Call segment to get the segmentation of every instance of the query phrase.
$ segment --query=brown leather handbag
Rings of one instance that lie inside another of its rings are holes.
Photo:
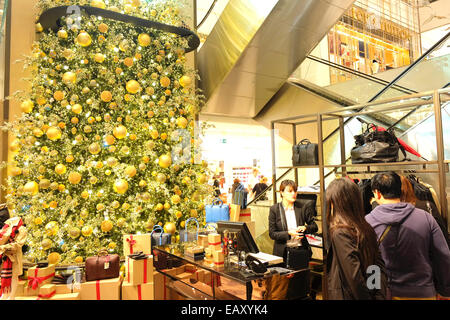
[[[119,255],[115,254],[110,255],[105,251],[100,251],[97,256],[91,257],[86,258],[85,267],[86,281],[91,281],[107,279],[115,278],[119,277],[120,263],[120,259]]]

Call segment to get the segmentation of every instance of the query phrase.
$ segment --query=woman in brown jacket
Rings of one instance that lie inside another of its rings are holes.
[[[387,281],[384,268],[384,263],[379,252],[376,235],[373,229],[365,220],[362,196],[357,185],[349,179],[341,178],[331,182],[326,191],[326,211],[329,230],[329,242],[327,267],[328,273],[328,298],[332,300],[360,300],[385,299]]]

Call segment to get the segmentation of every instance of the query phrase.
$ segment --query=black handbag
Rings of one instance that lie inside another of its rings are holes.
[[[306,238],[307,237],[303,237],[301,241],[303,246],[291,247],[286,247],[283,254],[283,259],[285,264],[287,268],[295,270],[306,269],[309,265],[309,261],[312,255],[312,251],[310,246]]]
[[[399,142],[392,129],[389,129],[385,131],[377,131],[375,125],[369,123],[369,125],[365,132],[362,134],[354,136],[355,140],[355,145],[351,151],[351,156],[352,164],[371,163],[381,163],[398,162],[398,152],[401,150],[406,161],[406,152]],[[375,131],[370,131],[371,128],[375,128]]]
[[[312,143],[307,139],[303,139],[296,145],[292,147],[293,153],[292,158],[293,166],[310,165],[318,165],[318,144]]]

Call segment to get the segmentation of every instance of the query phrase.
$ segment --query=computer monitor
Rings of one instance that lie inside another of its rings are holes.
[[[217,221],[217,232],[223,236],[223,233],[226,229],[229,232],[238,232],[238,238],[237,243],[238,245],[237,250],[242,251],[249,253],[258,253],[259,251],[258,247],[251,234],[245,222],[223,221]]]

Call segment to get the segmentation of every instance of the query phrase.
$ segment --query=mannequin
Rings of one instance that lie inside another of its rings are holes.
[[[12,217],[5,221],[4,225],[0,231],[0,260],[2,269],[1,274],[1,281],[2,287],[0,293],[0,300],[14,300],[16,294],[18,283],[18,277],[23,273],[22,262],[22,247],[25,243],[27,236],[27,231],[20,217]]]

